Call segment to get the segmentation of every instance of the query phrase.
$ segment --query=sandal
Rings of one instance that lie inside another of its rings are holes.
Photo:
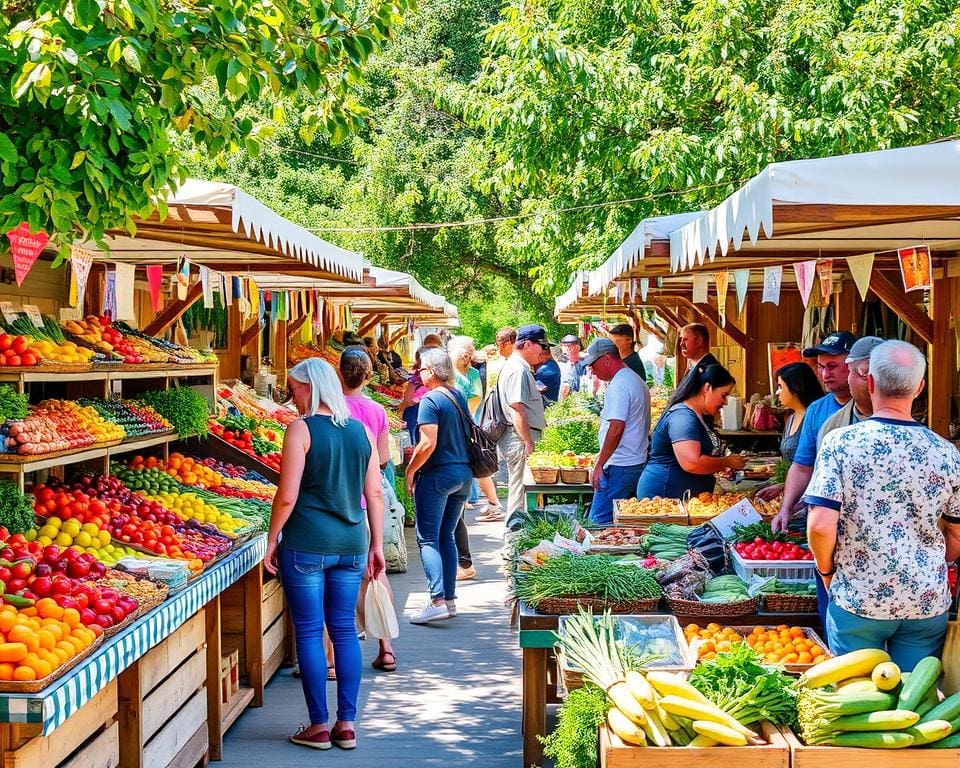
[[[335,665],[328,665],[327,670],[327,680],[337,680],[336,674]]]
[[[396,657],[394,653],[390,651],[386,651],[379,654],[376,659],[372,662],[372,667],[383,672],[391,672],[396,670]],[[391,661],[386,661],[387,656],[393,660]]]

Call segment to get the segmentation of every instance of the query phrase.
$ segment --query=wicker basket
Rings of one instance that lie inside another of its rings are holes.
[[[807,613],[816,614],[818,609],[817,596],[794,595],[788,594],[772,594],[762,594],[763,607],[766,612],[775,613],[794,613],[798,614]]]
[[[53,670],[50,675],[35,681],[0,681],[0,693],[36,693],[43,690],[98,650],[100,645],[104,642],[104,635],[95,639],[92,644],[70,659],[57,669]]]
[[[615,614],[629,614],[648,613],[656,610],[660,602],[660,598],[652,598],[630,601],[613,601],[597,596],[562,596],[544,599],[535,607],[539,612],[554,615],[571,615],[576,614],[579,608],[592,609],[595,613],[607,610]]]
[[[557,484],[559,481],[560,469],[556,467],[542,467],[538,468],[529,468],[535,482],[542,485]]]
[[[759,596],[734,603],[711,603],[667,597],[667,604],[674,616],[705,618],[722,618],[743,616],[757,613],[759,605]]]
[[[560,477],[562,482],[566,484],[587,484],[589,481],[589,476],[590,472],[588,468],[578,467],[560,467]]]

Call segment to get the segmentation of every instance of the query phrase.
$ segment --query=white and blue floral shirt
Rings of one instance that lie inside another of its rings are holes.
[[[918,423],[873,417],[861,423],[833,431],[824,438],[804,500],[809,505],[826,507],[839,512],[838,536],[834,559],[836,574],[830,586],[830,597],[841,608],[860,617],[884,620],[901,620],[935,617],[948,610],[950,600],[945,559],[945,540],[938,524],[942,517],[951,522],[960,522],[960,453],[952,444]]]

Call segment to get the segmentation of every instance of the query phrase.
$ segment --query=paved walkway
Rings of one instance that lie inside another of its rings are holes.
[[[359,706],[357,751],[344,752],[335,748],[323,753],[288,743],[287,736],[308,719],[299,679],[293,678],[289,668],[280,670],[267,687],[264,708],[248,709],[225,736],[222,768],[282,768],[334,762],[356,768],[403,768],[407,766],[482,766],[486,768],[519,768],[522,762],[520,660],[516,634],[508,629],[508,614],[504,607],[505,583],[499,571],[502,523],[471,525],[471,543],[478,579],[458,584],[458,616],[447,622],[419,627],[407,620],[426,600],[426,586],[412,529],[406,529],[409,552],[408,573],[390,576],[398,609],[402,609],[400,636],[394,643],[398,658],[398,671],[388,674],[375,672],[369,665],[377,653],[377,643],[372,639],[362,643],[364,667]],[[331,713],[335,712],[335,682],[327,686]]]

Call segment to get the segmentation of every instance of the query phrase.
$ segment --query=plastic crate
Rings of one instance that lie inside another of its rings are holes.
[[[815,561],[794,561],[746,560],[734,549],[730,546],[729,553],[734,571],[740,578],[749,583],[753,576],[768,577],[776,577],[781,580],[788,581],[812,581],[815,577]]]

